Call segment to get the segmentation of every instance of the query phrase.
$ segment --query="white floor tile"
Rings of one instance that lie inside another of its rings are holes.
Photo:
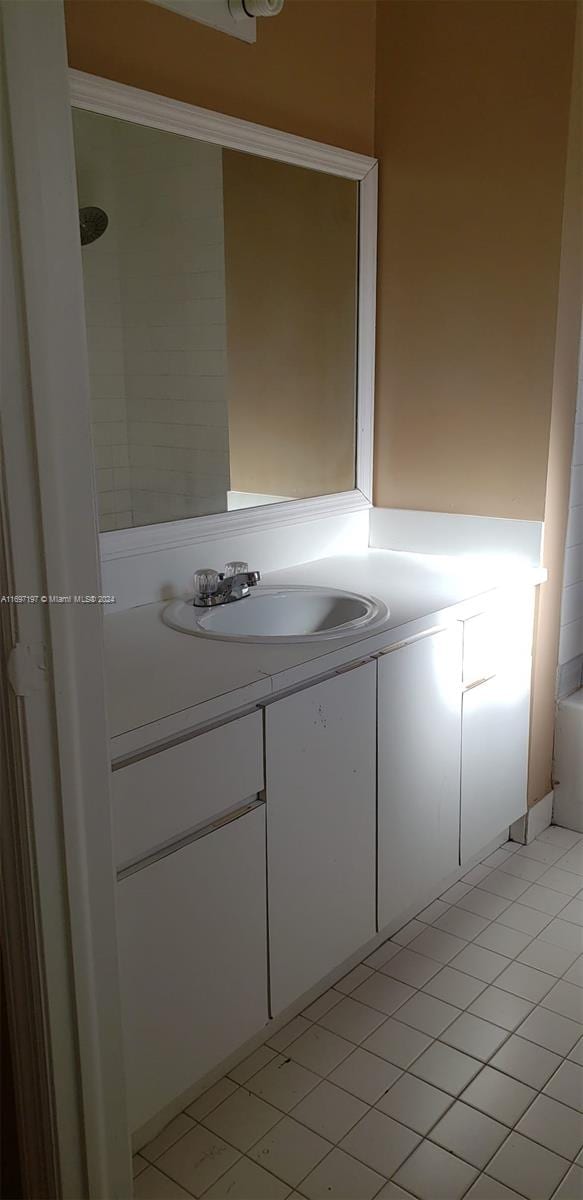
[[[460,1010],[424,992],[418,992],[399,1009],[397,1016],[399,1021],[433,1037],[437,1036],[460,1015]]]
[[[340,1141],[348,1132],[366,1113],[368,1107],[364,1102],[325,1079],[293,1109],[291,1115],[312,1130],[333,1143]]]
[[[451,967],[445,966],[425,985],[423,990],[429,994],[463,1009],[469,1006],[486,987],[485,983]]]
[[[385,1181],[382,1176],[336,1147],[308,1176],[302,1183],[302,1193],[310,1200],[320,1200],[325,1197],[329,1200],[372,1200]]]
[[[141,1149],[141,1155],[152,1164],[182,1136],[194,1127],[194,1122],[185,1113],[181,1113],[167,1124],[158,1135]]]
[[[286,1054],[289,1058],[303,1067],[320,1075],[327,1075],[345,1058],[351,1053],[353,1046],[347,1039],[341,1037],[318,1025],[313,1025],[286,1048]]]
[[[550,1150],[570,1160],[574,1160],[583,1145],[583,1122],[579,1113],[546,1095],[540,1094],[535,1100],[516,1127],[517,1131]]]
[[[320,1019],[319,1024],[328,1030],[348,1040],[357,1044],[365,1040],[384,1020],[384,1014],[357,1001],[352,996],[347,996]]]
[[[549,842],[554,845],[563,847],[565,851],[576,845],[581,841],[582,835],[576,831],[572,831],[558,825],[550,825],[538,835],[537,841]]]
[[[562,1061],[560,1056],[545,1048],[516,1035],[512,1035],[491,1060],[490,1066],[505,1073],[535,1089],[540,1090],[553,1074]]]
[[[414,989],[398,981],[376,972],[352,993],[352,998],[381,1012],[390,1015],[406,1001],[414,993]]]
[[[224,1077],[208,1089],[201,1095],[186,1109],[186,1113],[197,1121],[201,1120],[237,1089],[237,1083],[226,1077]]]
[[[345,994],[350,994],[356,987],[367,979],[372,973],[371,967],[362,963],[357,966],[334,985],[337,990]],[[384,962],[389,961],[386,958]]]
[[[478,885],[480,889],[506,899],[515,901],[531,886],[531,882],[520,877],[506,872],[502,868],[494,871]],[[508,860],[512,863],[517,861],[517,855]]]
[[[435,922],[435,926],[468,941],[474,938],[488,927],[489,919],[455,906],[451,906],[444,915]]]
[[[561,868],[583,876],[583,843],[580,841],[575,847],[564,855],[560,861]]]
[[[581,885],[581,878],[573,873],[563,870],[559,864],[549,868],[545,872],[539,879],[541,885],[573,897],[580,891]]]
[[[275,1051],[265,1044],[261,1046],[241,1062],[229,1072],[230,1078],[241,1085],[245,1083],[264,1066],[275,1058]],[[201,1116],[206,1114],[201,1113]]]
[[[456,956],[451,965],[455,968],[475,977],[486,983],[492,983],[509,965],[507,958],[475,944],[471,942],[461,953]]]
[[[396,1181],[422,1200],[460,1200],[477,1175],[476,1169],[426,1140],[413,1154],[396,1175]]]
[[[457,906],[494,921],[509,907],[510,903],[508,899],[492,894],[480,888],[473,888],[471,891],[457,901]]]
[[[561,846],[557,846],[547,840],[540,840],[536,840],[521,848],[519,852],[522,856],[530,857],[538,861],[551,864],[563,856],[565,852],[565,848]]]
[[[418,920],[414,919],[407,924],[394,934],[392,936],[392,941],[402,946],[406,946],[424,930],[427,926]]]
[[[524,1200],[519,1194],[486,1174],[481,1174],[466,1195],[465,1200]]]
[[[398,949],[399,943],[395,941],[383,942],[383,946],[379,946],[378,950],[374,950],[365,960],[365,966],[373,968],[373,971],[379,971],[380,967],[384,967],[385,963],[392,959],[393,954],[398,954]],[[420,921],[415,924],[420,926],[411,933],[411,942],[421,931],[422,927]]]
[[[569,902],[562,912],[562,918],[567,921],[571,922],[580,926],[583,926],[583,899],[579,898],[576,898],[569,901]]]
[[[441,1040],[457,1049],[483,1061],[487,1061],[499,1048],[508,1036],[508,1031],[467,1012],[465,1012],[441,1034]]]
[[[133,1195],[135,1200],[184,1200],[191,1200],[193,1194],[186,1191],[178,1184],[150,1165],[145,1171],[141,1173],[135,1181]]]
[[[286,1117],[249,1151],[249,1157],[283,1181],[296,1187],[305,1177],[332,1149],[332,1144],[291,1117]]]
[[[575,1045],[569,1054],[569,1060],[575,1061],[581,1065],[583,1065],[583,1036]]]
[[[529,945],[518,957],[518,961],[560,978],[573,963],[577,957],[577,951],[567,949],[540,938],[536,938]]]
[[[420,1142],[420,1136],[399,1122],[373,1108],[343,1139],[340,1148],[385,1177],[390,1177]]]
[[[491,872],[492,868],[484,864],[478,864],[462,877],[462,882],[474,886],[483,880]]]
[[[303,1010],[302,1015],[312,1022],[317,1021],[336,1004],[340,1002],[342,995],[334,989],[329,989]]]
[[[531,1088],[487,1065],[470,1084],[463,1094],[463,1101],[510,1127],[516,1123],[536,1096],[536,1092]]]
[[[439,963],[432,959],[417,953],[409,948],[404,948],[382,968],[382,973],[394,978],[415,988],[420,988],[440,970]]]
[[[267,1044],[273,1051],[282,1053],[292,1042],[311,1027],[311,1022],[301,1015],[298,1015],[276,1032],[269,1036]]]
[[[456,904],[465,895],[472,890],[470,885],[462,881],[459,881],[448,888],[441,896],[441,900],[449,904]]]
[[[488,1173],[510,1187],[518,1191],[529,1200],[548,1200],[565,1174],[568,1167],[567,1161],[544,1148],[516,1133],[512,1133],[488,1166]]]
[[[469,1012],[493,1023],[508,1031],[513,1031],[526,1017],[533,1008],[532,1003],[501,989],[494,984],[485,989],[470,1007]]]
[[[424,1033],[406,1025],[393,1018],[389,1018],[386,1022],[375,1031],[366,1041],[364,1048],[371,1053],[377,1055],[399,1067],[406,1069],[431,1044],[432,1038]]]
[[[241,1086],[236,1092],[204,1118],[203,1124],[231,1145],[243,1152],[247,1151],[254,1143],[282,1119],[281,1112]]]
[[[513,962],[507,968],[497,979],[497,987],[510,992],[534,1003],[540,1001],[551,990],[555,977],[518,962]]]
[[[542,886],[539,884],[534,884],[521,895],[521,903],[527,907],[531,907],[548,915],[555,916],[564,909],[569,900],[564,894]]]
[[[554,1197],[553,1200],[583,1200],[583,1168],[577,1165],[573,1165],[565,1177]]]
[[[132,1175],[134,1179],[144,1170],[148,1168],[148,1161],[142,1157],[138,1152],[132,1155]]]
[[[213,1200],[282,1200],[289,1195],[289,1189],[287,1184],[276,1178],[248,1158],[242,1158],[223,1175],[205,1194],[205,1200],[207,1197]]]
[[[499,869],[504,872],[534,883],[543,876],[548,869],[547,864],[539,862],[533,859],[516,854],[510,857]]]
[[[583,1113],[583,1066],[573,1062],[567,1061],[562,1064],[544,1089],[545,1094],[549,1095],[555,1099]]]
[[[384,943],[364,960],[364,965],[378,971],[384,965],[395,955],[399,952],[399,944],[394,940],[390,940]],[[422,931],[420,923],[417,923],[420,927],[412,933],[412,937],[416,937],[417,933]]]
[[[543,1007],[538,1005],[526,1019],[517,1031],[520,1036],[538,1044],[560,1055],[565,1055],[571,1050],[583,1033],[583,1025],[566,1018]]]
[[[450,1095],[406,1072],[377,1103],[377,1107],[383,1112],[410,1127],[419,1134],[426,1135],[453,1102]]]
[[[481,1065],[479,1061],[436,1040],[411,1067],[411,1073],[431,1084],[455,1096],[459,1095],[480,1069]]]
[[[433,926],[429,926],[409,945],[412,950],[442,963],[447,963],[466,945],[465,941]]]
[[[499,848],[483,860],[483,865],[486,865],[493,869],[502,866],[511,856],[511,852],[504,848]]]
[[[583,1022],[583,989],[564,981],[559,981],[545,996],[541,1002],[543,1006],[568,1018],[577,1022]]]
[[[411,1200],[412,1194],[399,1187],[393,1182],[389,1181],[385,1186],[378,1194],[375,1200]]]
[[[572,983],[579,987],[583,988],[583,955],[579,955],[567,972],[565,974],[565,981]]]
[[[402,1072],[396,1066],[359,1047],[331,1074],[329,1081],[342,1088],[369,1104],[374,1104],[380,1097],[396,1080]]]
[[[278,1056],[276,1059],[252,1077],[247,1086],[253,1093],[282,1111],[287,1112],[293,1107],[320,1082],[320,1077],[297,1063]]]
[[[427,924],[432,924],[441,916],[447,912],[449,905],[440,899],[438,899],[417,914],[417,919]]]
[[[454,1104],[431,1132],[431,1140],[478,1168],[483,1169],[508,1135],[508,1128],[487,1115],[459,1101]]]
[[[158,1160],[157,1165],[159,1169],[195,1196],[199,1196],[233,1165],[240,1157],[239,1152],[214,1133],[199,1125],[185,1135]]]
[[[485,930],[475,938],[476,944],[508,958],[513,958],[526,948],[532,939],[532,934],[519,931],[496,921],[489,924]]]
[[[583,952],[583,928],[582,928],[559,917],[552,920],[541,930],[540,937],[544,940],[546,940],[569,949],[577,950],[579,954]]]
[[[538,935],[549,923],[551,919],[549,915],[527,906],[520,902],[516,902],[508,907],[498,918],[499,922],[521,932],[529,933],[532,937]]]

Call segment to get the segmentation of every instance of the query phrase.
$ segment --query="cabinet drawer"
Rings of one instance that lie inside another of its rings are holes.
[[[501,591],[493,598],[484,611],[464,621],[463,628],[463,686],[467,687],[496,675],[503,671],[513,670],[517,664],[522,664],[531,657],[534,613],[534,589],[530,587]]]
[[[210,823],[238,804],[257,795],[263,788],[263,742],[261,713],[256,712],[196,736],[189,740],[114,771],[112,784],[115,861],[118,869],[147,856],[161,847],[206,823]]]

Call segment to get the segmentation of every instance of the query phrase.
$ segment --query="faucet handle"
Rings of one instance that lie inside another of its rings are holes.
[[[234,560],[226,564],[224,574],[226,579],[241,574],[248,574],[248,563],[244,561],[238,561]]]
[[[198,570],[193,574],[194,595],[195,599],[214,595],[218,591],[220,580],[220,575],[215,569],[207,567]]]

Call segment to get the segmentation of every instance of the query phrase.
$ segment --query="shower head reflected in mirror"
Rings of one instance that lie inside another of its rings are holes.
[[[109,222],[109,218],[104,210],[98,207],[92,206],[86,206],[79,209],[80,232],[81,242],[82,246],[89,244],[100,238],[107,228]]]

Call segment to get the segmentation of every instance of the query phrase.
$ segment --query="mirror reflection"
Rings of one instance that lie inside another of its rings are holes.
[[[357,298],[358,186],[355,182],[81,110],[73,110],[91,390],[92,424],[101,530],[121,529],[355,488],[355,399]]]

